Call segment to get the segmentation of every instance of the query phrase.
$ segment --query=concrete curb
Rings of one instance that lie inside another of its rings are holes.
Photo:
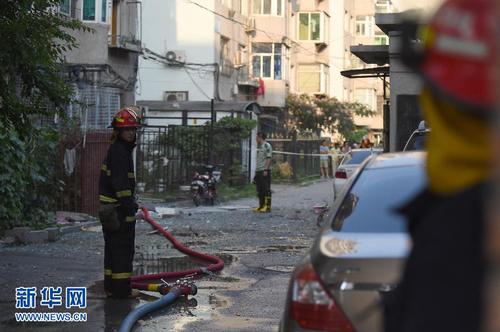
[[[91,227],[101,225],[100,221],[90,221],[75,225],[59,227],[51,227],[41,230],[32,230],[28,227],[16,227],[10,230],[7,230],[2,240],[0,240],[0,248],[9,246],[15,243],[25,245],[35,243],[54,242],[60,239],[65,234],[73,233],[81,231],[85,227]]]

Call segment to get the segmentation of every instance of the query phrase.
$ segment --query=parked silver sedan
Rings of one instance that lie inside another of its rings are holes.
[[[316,239],[309,253],[294,271],[290,282],[284,314],[280,326],[280,331],[298,331],[375,332],[383,330],[383,296],[394,289],[397,284],[404,261],[408,254],[411,244],[404,219],[396,210],[417,194],[426,185],[424,166],[425,154],[421,152],[406,152],[408,153],[384,154],[370,157],[351,177],[335,201],[326,219],[326,223]]]

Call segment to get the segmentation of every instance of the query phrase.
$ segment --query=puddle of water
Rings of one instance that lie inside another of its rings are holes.
[[[157,273],[178,271],[198,268],[201,267],[206,266],[210,263],[192,257],[184,256],[169,245],[137,245],[134,262],[134,274],[139,275]],[[214,254],[224,261],[226,267],[232,264],[236,259],[234,256],[226,253]],[[175,255],[167,255],[170,253],[175,253]]]

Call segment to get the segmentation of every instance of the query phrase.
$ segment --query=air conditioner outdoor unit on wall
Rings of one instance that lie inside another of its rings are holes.
[[[171,102],[188,101],[188,91],[165,91],[164,94],[164,101]]]
[[[248,18],[246,22],[245,29],[245,30],[247,33],[254,32],[256,29],[256,23],[255,18]]]
[[[169,50],[168,52],[167,50],[166,57],[167,61],[174,63],[178,62],[180,63],[184,63],[186,62],[186,58],[185,51],[179,50]]]

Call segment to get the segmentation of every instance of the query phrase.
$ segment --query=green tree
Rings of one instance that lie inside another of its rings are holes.
[[[63,115],[65,106],[70,102],[72,94],[70,86],[66,83],[60,70],[65,52],[77,47],[77,41],[71,34],[71,30],[91,30],[80,22],[58,13],[57,9],[61,0],[2,0],[0,6],[0,38],[5,46],[0,49],[0,124],[5,130],[14,129],[22,136],[28,135],[32,127],[30,121],[32,115],[52,115],[56,113]]]
[[[367,117],[372,116],[376,113],[360,103],[356,103],[342,102],[334,98],[310,96],[305,94],[300,95],[290,94],[286,100],[286,106],[288,113],[288,129],[294,129],[299,131],[310,130],[317,132],[324,130],[332,132],[339,132],[342,136],[346,137],[356,129],[353,118],[354,115]]]
[[[0,149],[2,153],[0,168],[0,229],[21,223],[36,224],[44,221],[47,217],[47,210],[53,207],[60,184],[53,176],[58,149],[58,133],[54,130],[38,128],[32,124],[33,116],[59,114],[64,116],[64,108],[71,100],[72,90],[65,80],[62,69],[63,56],[65,52],[77,47],[77,41],[70,33],[75,30],[92,31],[80,22],[59,14],[57,10],[60,0],[2,0],[0,4],[0,38],[5,46],[0,49]]]

